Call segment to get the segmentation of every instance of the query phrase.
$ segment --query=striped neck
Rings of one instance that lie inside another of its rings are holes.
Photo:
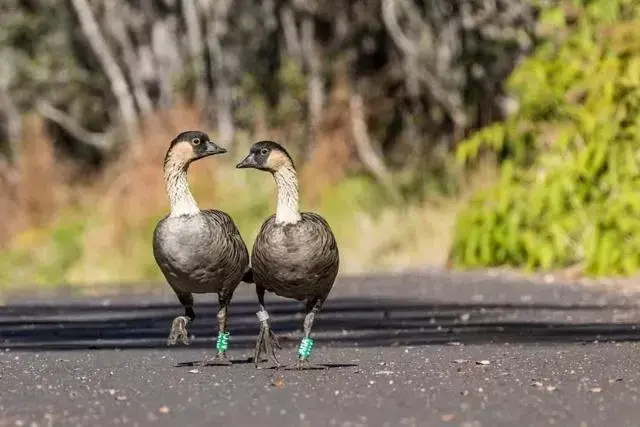
[[[277,205],[275,221],[279,224],[293,224],[298,222],[302,219],[299,210],[299,196],[297,175],[295,170],[291,165],[287,165],[280,168],[273,173],[277,188]]]
[[[185,215],[191,215],[201,212],[190,190],[187,176],[188,164],[180,163],[168,159],[165,163],[164,172],[167,193],[170,201],[171,211],[170,216],[175,217]]]

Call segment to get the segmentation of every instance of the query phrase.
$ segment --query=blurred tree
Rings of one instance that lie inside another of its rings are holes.
[[[0,103],[3,124],[2,155],[8,160],[16,157],[21,148],[15,144],[20,138],[19,114],[36,110],[46,119],[58,147],[82,162],[93,163],[132,141],[141,117],[153,110],[174,103],[179,96],[202,107],[203,118],[216,125],[222,144],[232,144],[236,128],[252,125],[249,119],[262,113],[272,127],[298,120],[306,124],[306,137],[295,145],[303,159],[312,155],[328,107],[329,94],[343,69],[348,71],[350,107],[343,112],[352,118],[353,151],[361,165],[393,193],[400,186],[422,185],[426,174],[443,165],[443,155],[471,131],[504,116],[502,83],[518,60],[532,48],[536,10],[525,0],[345,0],[338,2],[316,0],[126,0],[5,0],[0,7],[0,44],[4,61],[0,83]],[[129,138],[123,138],[120,130],[128,131]]]

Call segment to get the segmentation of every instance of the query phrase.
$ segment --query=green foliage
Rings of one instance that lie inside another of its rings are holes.
[[[67,272],[82,254],[83,248],[82,239],[85,224],[79,220],[61,224],[53,230],[50,237],[52,245],[49,250],[51,251],[51,257],[48,261],[39,265],[39,270],[36,279],[39,283],[48,281],[54,284],[63,283]]]
[[[0,251],[0,294],[7,288],[22,286],[48,286],[71,285],[77,288],[113,282],[133,283],[143,281],[164,282],[163,277],[154,259],[151,244],[155,225],[168,213],[166,204],[158,211],[137,212],[131,216],[125,215],[111,216],[110,210],[96,209],[95,198],[60,212],[59,217],[50,225],[27,229],[15,236],[6,249]],[[378,210],[378,218],[385,208],[389,215],[389,206],[381,204],[382,190],[367,176],[354,176],[326,189],[315,203],[305,199],[302,191],[301,210],[319,212],[330,222],[344,250],[343,269],[349,269],[349,258],[357,260],[352,264],[360,266],[360,260],[370,256],[367,251],[380,237],[372,233],[362,236],[356,224],[364,218],[368,219],[371,228],[376,230],[375,221],[379,219],[368,214]],[[276,211],[276,186],[271,177],[261,172],[232,172],[233,162],[223,166],[213,180],[191,179],[190,186],[202,209],[213,208],[222,209],[232,216],[250,250],[264,220]],[[397,234],[381,228],[380,234],[386,241]],[[376,262],[394,254],[389,250],[378,256]],[[367,270],[373,266],[366,264]]]
[[[33,282],[44,285],[61,285],[67,282],[69,272],[82,255],[83,251],[82,237],[89,221],[70,214],[65,220],[61,220],[51,229],[30,230],[21,236],[13,250],[3,252],[0,261],[0,269],[3,273],[0,277],[0,283],[16,283]]]
[[[594,0],[570,2],[542,10],[540,30],[546,37],[537,50],[514,71],[507,84],[520,102],[519,111],[503,122],[482,129],[461,144],[457,152],[458,160],[468,164],[488,151],[496,152],[501,158],[501,178],[493,187],[476,195],[458,219],[452,254],[454,264],[471,267],[509,265],[545,270],[578,264],[590,275],[630,275],[640,268],[640,4],[631,0]]]

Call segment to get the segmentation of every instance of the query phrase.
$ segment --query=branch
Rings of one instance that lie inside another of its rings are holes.
[[[432,30],[427,23],[420,19],[419,11],[415,7],[402,0],[383,0],[382,9],[382,17],[386,28],[394,42],[405,56],[408,79],[407,84],[411,92],[415,92],[415,83],[416,79],[424,84],[432,97],[437,102],[446,110],[453,121],[460,127],[467,127],[467,118],[462,106],[459,94],[450,92],[436,74],[430,71],[431,61],[440,66],[442,76],[445,80],[455,77],[446,66],[448,62],[444,55],[450,56],[447,51],[440,49],[438,53],[431,50],[434,38]],[[409,16],[418,34],[418,40],[412,40],[400,29],[396,8],[399,4],[405,10],[405,14]],[[451,38],[452,25],[448,25],[443,32]],[[450,75],[443,73],[442,69],[449,70]]]
[[[396,9],[397,0],[383,0],[382,7],[382,15],[383,21],[393,41],[395,42],[399,49],[405,53],[405,55],[412,56],[419,54],[419,48],[416,43],[408,38],[401,29],[398,21]]]
[[[18,149],[17,145],[22,137],[22,121],[20,113],[10,93],[9,88],[16,74],[15,57],[13,50],[3,48],[2,53],[3,60],[0,64],[0,109],[4,114],[4,119],[6,126],[6,133],[7,141],[0,141],[2,144],[6,143],[6,147],[0,147],[0,151],[4,154],[9,165],[13,165],[17,163],[18,157]]]
[[[467,30],[471,30],[476,29],[484,25],[498,13],[496,0],[484,0],[483,3],[484,7],[481,11],[474,14],[471,9],[472,7],[470,4],[466,3],[461,4],[460,13],[461,11],[463,27]]]
[[[302,49],[300,45],[298,31],[293,12],[289,6],[283,6],[280,12],[280,17],[282,29],[283,30],[288,53],[293,57],[298,58],[301,54]]]
[[[35,108],[39,114],[58,125],[79,141],[102,151],[108,151],[114,146],[113,141],[104,134],[91,132],[85,129],[72,117],[60,110],[56,108],[46,101],[39,101]]]
[[[261,5],[263,16],[264,21],[263,22],[264,27],[269,31],[277,30],[278,24],[276,19],[275,14],[276,5],[274,0],[262,0]]]
[[[12,165],[16,164],[18,159],[18,149],[17,145],[22,136],[22,122],[20,113],[13,100],[7,88],[4,84],[0,84],[0,109],[4,114],[4,121],[6,125],[6,131],[7,141],[0,141],[0,154],[4,154],[8,163]],[[1,146],[6,143],[5,147]]]
[[[128,34],[121,11],[116,2],[106,2],[107,20],[112,26],[112,33],[121,46],[125,62],[128,69],[128,74],[131,80],[136,101],[142,112],[147,113],[151,112],[153,108],[152,102],[148,94],[145,89],[142,79],[138,71],[137,58],[131,41]]]
[[[391,175],[380,156],[375,151],[369,135],[363,110],[363,102],[360,94],[352,94],[350,100],[350,112],[353,138],[358,156],[365,167],[371,174],[385,189],[394,199],[399,199],[399,193],[393,184]]]
[[[120,114],[130,132],[137,124],[137,115],[133,98],[128,87],[124,74],[118,65],[105,40],[101,33],[97,22],[87,0],[70,0],[73,6],[80,22],[82,30],[102,67],[110,83],[111,89],[117,100]]]
[[[4,88],[0,90],[0,105],[4,111],[5,115],[6,128],[8,141],[7,142],[6,150],[2,150],[7,155],[7,159],[10,164],[16,164],[18,157],[18,150],[17,145],[22,136],[22,122],[20,114],[8,92]]]
[[[210,14],[208,17],[211,23],[206,28],[207,35],[206,42],[209,53],[211,66],[215,79],[215,86],[216,108],[217,120],[221,145],[226,146],[232,143],[235,132],[232,109],[232,98],[231,89],[224,69],[225,57],[222,45],[220,41],[220,37],[226,30],[226,25],[225,21],[232,2],[229,0],[208,0],[207,10]]]
[[[187,30],[187,36],[190,54],[190,58],[195,72],[196,84],[196,89],[195,94],[196,102],[200,108],[205,106],[208,95],[203,57],[204,51],[204,45],[202,42],[203,35],[196,7],[195,0],[182,0],[184,18]]]
[[[311,17],[304,17],[302,24],[302,43],[304,58],[309,68],[308,93],[308,104],[312,133],[314,133],[321,118],[324,102],[324,83],[322,78],[321,61],[318,52],[315,47],[315,24]]]
[[[158,77],[158,82],[160,89],[160,97],[159,104],[165,107],[170,106],[173,102],[173,88],[172,75],[177,71],[181,61],[180,53],[176,41],[178,39],[174,25],[171,25],[172,21],[168,19],[163,20],[159,20],[153,23],[151,33],[151,42],[152,50],[157,66],[156,70]]]

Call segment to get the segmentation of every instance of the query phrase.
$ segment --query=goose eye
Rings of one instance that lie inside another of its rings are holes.
[[[266,148],[262,148],[264,149],[261,149],[260,153],[263,155],[264,155],[268,154],[268,150]]]
[[[201,141],[199,138],[195,138],[193,139],[192,140],[192,144],[195,146],[199,145]]]

